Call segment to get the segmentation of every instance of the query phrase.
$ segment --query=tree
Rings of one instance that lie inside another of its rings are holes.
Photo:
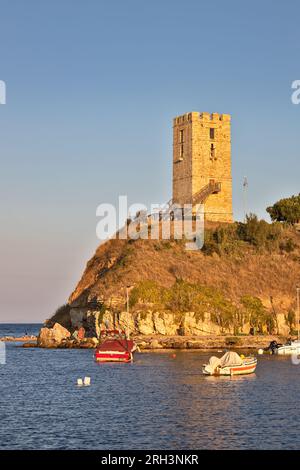
[[[286,198],[282,199],[277,202],[272,206],[271,206],[266,209],[270,216],[272,221],[285,222],[292,224],[299,223],[300,221],[300,193],[296,196],[291,196],[290,198]]]
[[[292,332],[296,322],[296,317],[295,312],[291,309],[290,309],[287,314],[285,318],[286,320],[286,322],[290,329],[290,332]]]
[[[251,295],[246,295],[241,298],[241,302],[249,319],[250,327],[257,329],[259,333],[263,333],[264,326],[265,324],[269,333],[273,333],[274,326],[274,319],[272,315],[265,308],[262,302],[259,298],[250,296]]]

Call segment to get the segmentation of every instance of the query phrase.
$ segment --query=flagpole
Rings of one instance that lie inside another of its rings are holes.
[[[247,195],[248,187],[248,180],[246,176],[244,177],[243,186],[243,194],[244,212],[244,222],[246,222],[246,220],[248,212],[248,197],[247,199],[248,193]]]

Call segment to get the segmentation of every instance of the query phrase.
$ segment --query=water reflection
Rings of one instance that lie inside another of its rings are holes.
[[[222,376],[207,376],[205,377],[206,381],[210,382],[214,382],[215,381],[219,383],[221,381],[228,381],[228,380],[232,382],[233,381],[241,382],[254,380],[256,379],[256,375],[254,372],[253,374],[245,375]]]

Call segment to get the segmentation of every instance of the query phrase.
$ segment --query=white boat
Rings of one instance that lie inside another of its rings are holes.
[[[300,340],[295,340],[297,341],[291,341],[288,343],[284,345],[280,346],[276,349],[275,350],[275,354],[282,355],[291,355],[295,354],[296,355],[300,355]]]
[[[274,350],[275,354],[282,355],[300,355],[300,333],[299,328],[300,306],[300,287],[296,287],[297,295],[297,313],[296,317],[297,333],[297,340],[293,341],[291,339],[288,343],[279,346]]]
[[[257,365],[257,360],[255,357],[251,356],[248,357],[240,356],[235,352],[227,352],[220,358],[213,356],[211,357],[208,363],[203,365],[202,371],[204,375],[217,376],[221,375],[224,376],[242,375],[254,373]]]

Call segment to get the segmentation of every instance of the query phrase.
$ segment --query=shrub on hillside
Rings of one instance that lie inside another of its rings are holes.
[[[290,253],[294,251],[297,246],[291,238],[288,238],[288,239],[281,242],[279,246],[280,250],[284,251],[288,253]]]
[[[300,193],[299,195],[288,198],[281,199],[272,206],[271,206],[266,209],[270,216],[272,221],[285,222],[291,224],[295,224],[300,222]]]
[[[219,227],[215,229],[211,230],[205,230],[205,236],[204,245],[202,251],[206,254],[211,255],[212,253],[216,253],[220,255],[233,253],[237,251],[241,244],[237,232],[237,224],[233,224],[225,227]]]
[[[259,298],[246,295],[241,298],[241,302],[243,306],[249,322],[254,332],[263,333],[265,327],[267,330],[267,332],[271,334],[274,330],[275,326],[274,319],[272,313],[267,310],[264,306]]]
[[[274,223],[270,224],[263,220],[259,220],[255,214],[251,214],[246,217],[246,223],[237,223],[223,227],[219,227],[213,230],[207,230],[205,233],[205,241],[204,243],[203,252],[209,255],[215,252],[220,255],[234,253],[245,243],[258,249],[267,249],[271,251],[278,248],[279,240],[282,229],[278,223]]]
[[[291,333],[294,329],[296,322],[296,317],[295,312],[291,309],[290,309],[287,314],[285,318],[286,322],[290,329],[290,331]]]
[[[141,282],[131,290],[129,302],[131,307],[134,307],[137,303],[141,302],[147,304],[147,303],[158,304],[160,305],[162,303],[164,295],[164,288],[160,287],[155,281],[150,280],[146,280]]]
[[[211,320],[224,329],[233,328],[235,334],[239,333],[246,320],[245,312],[234,304],[229,300],[225,298],[224,294],[215,288],[190,283],[182,280],[178,280],[169,288],[158,286],[156,282],[148,280],[140,282],[132,291],[130,297],[130,303],[133,307],[140,303],[153,303],[156,308],[160,308],[165,311],[170,311],[179,315],[185,312],[194,312],[197,319],[204,320],[205,313],[209,313]]]
[[[57,308],[55,312],[50,319],[45,322],[45,326],[49,327],[49,328],[53,327],[55,323],[59,323],[60,324],[66,328],[68,328],[71,326],[70,311],[70,306],[69,304],[65,304]]]
[[[264,248],[271,247],[279,238],[281,231],[281,227],[277,224],[270,224],[263,220],[259,220],[255,214],[251,214],[246,216],[246,223],[239,223],[237,227],[237,234],[240,239],[258,248]]]

